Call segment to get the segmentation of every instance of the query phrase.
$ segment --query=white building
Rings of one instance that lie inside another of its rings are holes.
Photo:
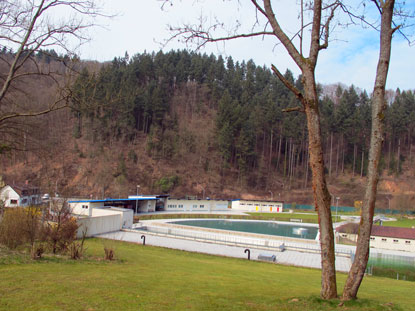
[[[72,214],[78,217],[77,221],[80,227],[77,233],[78,237],[80,237],[85,233],[87,237],[103,233],[118,231],[124,228],[132,228],[134,212],[133,209],[109,206],[106,206],[107,200],[78,200],[76,201],[69,201],[69,207]]]
[[[166,201],[164,211],[187,212],[203,212],[224,211],[228,211],[230,206],[228,200],[220,199],[186,199],[168,198]]]
[[[30,185],[27,183],[23,185],[7,185],[0,190],[0,198],[4,203],[6,207],[16,207],[20,206],[23,207],[40,204],[41,200],[40,192],[39,188]]]
[[[272,213],[279,213],[283,211],[283,202],[281,201],[254,200],[249,200],[237,199],[232,201],[232,210],[248,212]]]
[[[370,247],[382,249],[395,250],[415,252],[415,229],[407,228],[391,227],[385,226],[373,225],[370,238]],[[358,229],[359,231],[359,225],[355,223],[350,223],[343,225],[336,228],[336,233],[337,237],[343,238],[357,243]]]

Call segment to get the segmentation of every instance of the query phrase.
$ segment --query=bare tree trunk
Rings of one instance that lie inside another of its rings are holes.
[[[283,172],[283,176],[286,177],[287,162],[288,146],[288,139],[286,139],[285,147],[284,158]]]
[[[308,181],[308,177],[309,161],[309,157],[308,150],[307,148],[306,154],[306,158],[305,162],[306,160],[305,176],[304,188],[307,188]]]
[[[332,157],[333,141],[333,134],[331,131],[330,140],[330,150],[329,165],[329,178],[331,177],[332,161]]]
[[[391,136],[389,140],[388,155],[388,164],[387,169],[388,167],[388,173],[390,169],[391,155],[391,145],[392,141]]]
[[[277,171],[277,173],[280,165],[280,162],[281,151],[282,139],[282,129],[281,131],[279,141],[278,151],[277,162],[277,168],[276,166]]]
[[[400,157],[401,141],[399,137],[398,142],[398,146],[397,161],[396,173],[399,174],[400,172]]]
[[[341,144],[342,152],[342,168],[341,166],[342,170],[341,169],[342,173],[343,175],[344,173],[344,164],[345,154],[344,139],[344,134],[342,134]]]
[[[369,256],[370,237],[373,221],[374,212],[379,175],[378,168],[382,147],[382,143],[384,132],[384,111],[386,107],[385,96],[385,87],[389,66],[391,51],[391,42],[393,33],[396,29],[391,29],[395,0],[386,0],[381,5],[380,53],[378,63],[372,102],[372,125],[369,155],[368,174],[368,178],[362,211],[355,257],[354,261],[350,270],[344,287],[342,300],[347,300],[356,299],[358,290],[364,276]]]
[[[309,137],[309,144],[310,164],[312,169],[314,202],[318,213],[318,219],[320,231],[321,262],[322,272],[321,297],[325,299],[337,298],[336,272],[335,268],[334,237],[333,228],[330,205],[331,200],[331,196],[328,190],[324,170],[324,162],[323,151],[321,141],[321,135],[320,118],[318,106],[318,98],[314,81],[314,73],[304,70],[305,82],[304,88],[307,100],[305,107]]]
[[[361,179],[363,177],[364,163],[364,150],[362,149],[361,165],[361,171],[360,175]]]
[[[338,176],[338,172],[339,156],[340,147],[340,143],[339,140],[337,144],[336,157],[336,176]]]
[[[353,158],[353,163],[352,176],[356,175],[355,174],[355,164],[357,149],[356,143],[354,143],[354,147]]]
[[[273,129],[271,128],[270,140],[270,144],[269,159],[269,169],[271,168],[272,158],[272,152],[273,136]]]

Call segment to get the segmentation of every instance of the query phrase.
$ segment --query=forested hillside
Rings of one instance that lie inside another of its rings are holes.
[[[299,203],[312,203],[311,186],[311,175],[308,164],[306,123],[304,113],[295,110],[299,103],[268,68],[256,66],[253,61],[238,63],[231,58],[180,51],[137,54],[132,57],[116,58],[113,62],[103,64],[80,62],[78,76],[72,87],[72,108],[37,118],[36,130],[28,131],[21,139],[27,140],[29,135],[34,142],[27,152],[16,150],[2,154],[2,167],[7,178],[33,180],[48,189],[73,195],[120,196],[135,193],[137,184],[144,193],[164,192],[179,196],[188,195],[232,198],[251,195],[266,198],[272,197]],[[353,86],[339,86],[320,86],[322,125],[325,148],[325,161],[332,194],[343,197],[341,204],[350,205],[361,198],[366,173],[370,128],[370,95]],[[383,206],[411,208],[415,205],[414,193],[413,144],[415,133],[415,93],[411,91],[389,91],[389,100],[386,114],[387,132],[381,164],[383,172],[378,204]],[[287,71],[284,76],[301,89],[301,78]],[[41,85],[41,89],[47,91],[48,85]]]

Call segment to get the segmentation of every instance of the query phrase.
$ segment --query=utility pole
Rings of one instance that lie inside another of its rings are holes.
[[[140,185],[137,185],[136,188],[137,189],[136,194],[137,195],[136,202],[136,207],[135,212],[137,215],[138,205],[138,198]]]
[[[336,222],[338,218],[338,203],[340,199],[340,197],[336,197]]]

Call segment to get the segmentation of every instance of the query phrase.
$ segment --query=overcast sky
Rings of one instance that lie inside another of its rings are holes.
[[[249,30],[255,20],[255,10],[250,2],[239,1],[242,5],[237,5],[238,1],[209,0],[175,0],[173,6],[168,6],[161,10],[162,1],[154,0],[104,0],[103,5],[104,12],[118,15],[111,19],[101,19],[97,22],[104,26],[90,31],[91,41],[80,49],[81,58],[103,61],[111,60],[115,57],[124,56],[126,50],[130,56],[137,53],[159,51],[162,47],[161,43],[170,37],[167,25],[179,25],[185,23],[196,23],[201,15],[206,16],[206,24],[212,23],[217,17],[227,25],[233,25],[237,19],[240,23],[242,32]],[[346,29],[339,27],[335,28],[329,48],[320,53],[316,74],[318,82],[328,84],[340,82],[349,85],[353,84],[372,92],[378,55],[378,33],[369,29],[363,29],[359,26]],[[288,68],[298,76],[299,70],[272,36],[267,38],[241,39],[224,44],[211,44],[199,51],[218,55],[231,56],[238,61],[253,59],[257,65],[275,65],[283,72]],[[392,56],[387,88],[415,89],[415,46],[411,47],[402,37],[396,36],[393,41]],[[273,0],[275,13],[281,24],[288,33],[294,34],[298,24],[296,1]],[[163,50],[193,48],[182,43],[175,41],[168,44]]]

